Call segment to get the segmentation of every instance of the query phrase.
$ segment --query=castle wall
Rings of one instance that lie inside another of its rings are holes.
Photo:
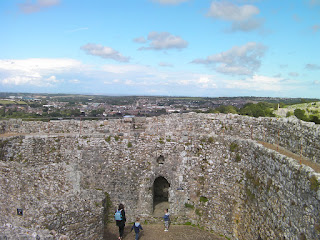
[[[54,230],[60,235],[64,234],[68,235],[71,239],[101,239],[103,235],[104,225],[103,218],[104,210],[103,201],[105,198],[104,192],[93,189],[81,189],[80,184],[81,172],[77,170],[73,162],[69,160],[69,152],[61,148],[61,144],[55,139],[49,139],[45,137],[35,137],[30,138],[20,137],[15,137],[1,141],[1,152],[4,153],[0,162],[0,206],[1,210],[0,221],[0,226],[6,225],[7,227],[1,231],[0,237],[8,237],[2,239],[21,239],[16,236],[17,231],[23,232],[19,235],[25,239],[35,239],[36,234],[43,239],[53,239],[53,235],[49,234],[50,230]],[[23,209],[23,215],[17,215],[17,209]],[[27,229],[27,231],[21,231],[22,228]],[[1,235],[7,232],[5,236]]]
[[[306,157],[315,162],[320,163],[320,126],[312,122],[306,122],[293,118],[256,118],[231,114],[200,114],[190,113],[182,115],[180,114],[164,115],[159,117],[147,118],[135,118],[136,123],[132,123],[128,120],[92,121],[64,120],[60,121],[40,122],[36,122],[22,121],[18,119],[11,119],[7,121],[0,121],[0,133],[8,132],[15,133],[53,134],[57,133],[72,134],[94,134],[101,133],[106,134],[110,133],[114,134],[122,132],[129,133],[132,129],[133,125],[140,130],[145,131],[149,134],[154,134],[156,129],[158,132],[165,131],[166,124],[162,124],[167,121],[173,129],[183,129],[189,132],[195,132],[203,134],[212,134],[212,133],[238,136],[242,138],[260,140],[265,142],[278,144],[295,153]],[[184,122],[180,124],[173,119]]]
[[[137,216],[147,220],[152,220],[153,204],[153,182],[159,176],[166,178],[170,185],[169,194],[170,212],[175,222],[192,224],[201,226],[234,239],[257,239],[259,234],[264,239],[297,239],[300,235],[312,239],[319,238],[320,225],[319,212],[320,190],[311,183],[315,179],[320,182],[320,176],[308,167],[302,167],[293,160],[266,148],[249,138],[272,141],[271,134],[278,136],[277,128],[294,130],[300,127],[314,147],[318,147],[318,129],[313,126],[281,122],[275,119],[255,119],[233,115],[176,114],[164,117],[141,119],[134,123],[117,120],[108,121],[60,122],[50,123],[50,133],[45,131],[48,123],[28,122],[17,122],[16,131],[34,131],[33,135],[7,138],[2,140],[0,155],[2,176],[0,190],[6,194],[0,194],[0,206],[7,213],[0,217],[0,225],[7,223],[34,229],[51,229],[83,239],[102,239],[105,213],[103,203],[105,191],[110,197],[111,208],[108,220],[112,220],[112,213],[118,203],[124,203],[129,223]],[[19,205],[27,211],[23,217],[17,216],[15,212]],[[163,158],[163,164],[156,161],[161,154]],[[10,196],[10,203],[6,204],[5,197]],[[81,123],[81,136],[78,131]],[[15,126],[12,122],[7,126]]]

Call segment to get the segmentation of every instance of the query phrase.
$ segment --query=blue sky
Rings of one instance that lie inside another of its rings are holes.
[[[195,0],[92,0],[88,1],[72,0],[0,0],[0,24],[1,28],[0,47],[0,92],[82,93],[87,94],[126,95],[206,96],[210,97],[231,96],[255,96],[320,98],[320,0],[235,0],[231,1]]]

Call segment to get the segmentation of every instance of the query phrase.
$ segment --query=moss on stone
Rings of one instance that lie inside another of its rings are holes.
[[[240,162],[241,160],[241,155],[238,153],[237,152],[235,159],[236,162]]]
[[[195,212],[198,216],[202,216],[202,213],[200,209],[196,209]]]
[[[317,179],[314,175],[309,179],[310,183],[310,189],[314,191],[317,191],[319,188],[320,183],[319,183]]]
[[[208,203],[208,198],[204,196],[201,196],[200,198],[200,202],[206,203],[207,201]]]
[[[234,142],[230,144],[230,151],[233,152],[237,151],[239,146],[238,145],[238,144]]]
[[[194,209],[194,205],[186,203],[185,204],[186,209],[187,208]]]

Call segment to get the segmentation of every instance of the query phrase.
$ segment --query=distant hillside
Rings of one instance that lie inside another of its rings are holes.
[[[282,117],[286,117],[295,116],[299,119],[306,121],[310,121],[319,124],[320,120],[320,102],[310,102],[308,103],[304,103],[286,106],[278,109],[273,112],[276,116]]]

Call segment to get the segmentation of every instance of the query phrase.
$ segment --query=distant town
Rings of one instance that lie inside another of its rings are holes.
[[[126,116],[156,116],[164,114],[179,113],[196,112],[211,113],[216,112],[229,113],[238,113],[243,115],[262,116],[273,116],[272,110],[287,105],[308,102],[316,102],[320,99],[282,98],[260,97],[221,97],[217,98],[195,97],[135,96],[112,96],[90,95],[52,94],[5,93],[0,93],[0,118],[44,119],[85,118],[95,119],[104,118],[120,118]],[[252,112],[253,106],[256,110],[258,105],[258,113]],[[248,106],[251,106],[250,111],[248,111]]]

